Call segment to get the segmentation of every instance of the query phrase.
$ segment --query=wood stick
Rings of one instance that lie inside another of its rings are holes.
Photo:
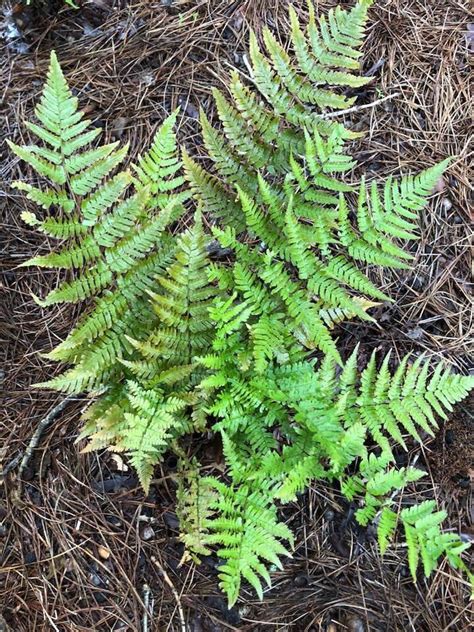
[[[185,621],[184,613],[182,607],[179,595],[171,580],[169,576],[156,557],[152,555],[151,560],[156,566],[160,574],[163,578],[165,582],[171,590],[176,601],[180,620],[181,626],[181,632],[187,632],[187,627]]]
[[[149,603],[151,590],[149,585],[145,583],[143,587],[144,610],[142,628],[142,632],[149,632],[149,626],[148,622],[149,612]]]
[[[70,394],[60,402],[41,420],[31,438],[20,464],[18,471],[18,478],[20,479],[30,460],[35,449],[39,444],[42,435],[45,431],[59,415],[70,402],[78,398],[76,395]]]
[[[317,115],[324,119],[330,119],[350,113],[357,112],[366,109],[372,108],[388,100],[398,97],[400,93],[394,93],[367,104],[356,105],[347,109],[320,115]]]

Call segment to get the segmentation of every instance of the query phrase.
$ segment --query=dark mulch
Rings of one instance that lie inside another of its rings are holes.
[[[355,526],[352,507],[343,503],[334,489],[315,487],[283,512],[298,537],[295,553],[282,572],[274,573],[274,587],[260,604],[246,588],[237,606],[229,611],[216,586],[216,559],[208,558],[200,566],[178,565],[183,551],[177,540],[172,459],[157,470],[151,494],[145,499],[132,472],[108,453],[81,455],[75,441],[82,401],[71,402],[42,438],[20,486],[12,470],[0,491],[0,541],[3,549],[0,587],[0,628],[21,631],[182,631],[180,610],[190,632],[282,630],[460,632],[469,628],[470,612],[466,582],[444,564],[432,580],[411,584],[402,547],[379,559],[371,532]],[[469,291],[469,105],[468,0],[380,0],[375,7],[363,65],[375,75],[374,84],[357,95],[360,105],[397,92],[398,96],[352,117],[352,122],[369,133],[353,150],[371,176],[420,169],[450,154],[457,157],[422,218],[423,236],[416,246],[416,265],[413,272],[391,275],[372,272],[396,303],[378,308],[379,327],[349,323],[341,331],[341,344],[350,347],[361,338],[367,350],[395,348],[397,354],[426,351],[446,359],[462,371],[469,368],[472,322]],[[104,126],[106,140],[130,141],[132,158],[145,148],[157,124],[178,104],[182,107],[179,135],[199,155],[198,108],[203,106],[212,118],[211,85],[224,88],[231,67],[243,68],[249,26],[260,29],[264,22],[277,29],[283,40],[288,30],[285,0],[163,2],[90,0],[77,13],[56,2],[35,12],[4,3],[0,37],[6,45],[0,58],[0,114],[5,122],[2,133],[19,143],[26,139],[22,120],[29,119],[42,85],[51,47],[56,49],[66,74],[91,118]],[[79,312],[69,307],[41,310],[29,294],[43,294],[57,282],[56,273],[16,268],[19,263],[47,246],[42,238],[23,226],[18,217],[26,201],[8,187],[12,179],[29,177],[1,144],[0,208],[2,212],[2,274],[1,380],[6,395],[0,427],[2,467],[25,449],[37,424],[62,396],[30,388],[58,370],[38,355],[64,338]],[[430,473],[415,494],[435,498],[450,511],[451,528],[472,536],[469,487],[473,476],[469,403],[462,404],[434,441],[425,445],[419,461]],[[218,461],[218,446],[209,445],[209,462]],[[322,10],[336,3],[322,0],[316,4]],[[407,458],[411,461],[419,449],[414,448]],[[293,3],[304,12],[303,0]]]

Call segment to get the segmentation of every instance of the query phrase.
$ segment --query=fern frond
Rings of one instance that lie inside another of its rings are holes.
[[[51,188],[47,188],[43,190],[21,181],[15,181],[11,184],[13,188],[26,192],[28,198],[47,211],[52,207],[57,207],[63,210],[67,213],[71,213],[75,207],[75,203],[67,194],[65,190],[57,191]]]
[[[144,156],[139,157],[138,163],[132,167],[136,174],[135,183],[138,189],[145,188],[149,190],[151,195],[150,207],[163,210],[173,199],[175,203],[184,203],[189,197],[190,193],[187,189],[176,194],[176,190],[184,185],[184,177],[179,174],[182,164],[178,157],[176,137],[174,132],[178,111],[178,109],[163,121],[154,136],[151,146]]]
[[[271,64],[259,48],[255,33],[250,32],[250,56],[252,63],[252,78],[259,92],[264,96],[276,115],[298,128],[316,129],[321,133],[327,135],[336,128],[344,129],[341,124],[327,121],[313,114],[309,108],[295,97],[293,93],[295,89],[291,83],[289,88],[285,83],[286,76],[283,69],[277,67],[273,69]],[[345,130],[346,138],[355,137],[352,133]],[[278,73],[283,71],[283,77]]]
[[[326,326],[331,330],[337,325],[345,321],[355,318],[360,313],[348,308],[332,307],[327,306],[321,301],[318,312],[319,316]],[[381,304],[379,303],[373,302],[354,296],[352,300],[358,303],[359,308],[366,311]]]
[[[87,232],[87,228],[82,223],[79,216],[71,216],[67,219],[58,219],[50,217],[40,221],[33,213],[27,211],[21,212],[21,219],[28,225],[36,228],[48,236],[63,240],[83,235]]]
[[[377,535],[380,552],[384,554],[393,538],[398,521],[398,517],[396,513],[387,507],[383,507],[377,527]]]
[[[442,533],[440,526],[448,514],[444,511],[434,511],[436,507],[434,501],[424,501],[423,503],[402,510],[400,516],[404,529],[408,552],[409,568],[415,583],[419,564],[421,558],[425,576],[429,577],[437,565],[439,557],[444,553],[447,557],[454,568],[463,568],[464,564],[461,557],[462,553],[469,548],[470,544],[464,543],[455,533]]]
[[[211,505],[218,515],[211,521],[211,532],[208,542],[219,546],[218,555],[226,561],[219,569],[220,586],[227,596],[230,607],[236,602],[240,589],[242,579],[246,579],[256,591],[260,598],[263,598],[262,580],[271,587],[271,580],[267,567],[268,562],[282,569],[280,556],[291,556],[286,547],[282,544],[281,539],[293,543],[293,537],[289,529],[282,523],[277,522],[276,511],[264,490],[253,491],[242,485],[239,489],[229,487],[217,480],[209,478],[205,480],[217,492],[216,501]]]
[[[331,10],[328,15],[329,23],[323,15],[317,19],[312,1],[308,0],[309,20],[307,32],[312,54],[322,66],[341,68],[349,70],[357,70],[359,66],[358,60],[361,54],[360,47],[363,41],[368,9],[374,0],[359,0],[351,11],[344,11],[340,7],[336,10]]]
[[[173,439],[186,431],[186,425],[179,414],[187,406],[187,402],[179,397],[171,395],[164,397],[159,391],[142,389],[137,383],[129,382],[127,385],[129,389],[128,397],[133,412],[125,412],[123,420],[117,430],[118,436],[114,443],[114,449],[127,452],[131,462],[136,470],[141,484],[147,494],[148,493],[154,466]]]
[[[208,173],[193,160],[184,149],[182,155],[185,176],[190,186],[191,191],[193,195],[203,206],[208,212],[224,221],[232,221],[232,225],[239,231],[244,229],[245,225],[239,205],[235,203],[222,186],[221,182],[214,176]]]
[[[29,188],[29,196],[46,209],[59,201],[62,208],[70,212],[74,203],[74,195],[84,195],[90,192],[116,167],[121,163],[127,152],[127,148],[117,149],[117,143],[84,150],[100,133],[100,129],[96,128],[88,130],[90,123],[78,109],[78,100],[72,94],[65,79],[55,54],[53,50],[51,54],[49,71],[40,102],[35,110],[39,124],[28,124],[29,129],[43,141],[46,146],[33,145],[22,148],[9,142],[10,147],[15,154],[34,168],[39,174],[56,185],[56,191]]]
[[[120,173],[108,181],[94,193],[86,197],[81,203],[81,214],[83,218],[83,222],[84,226],[94,226],[101,216],[120,200],[130,181],[130,176],[126,173]]]
[[[301,69],[311,82],[318,84],[337,85],[352,87],[359,87],[368,84],[372,79],[358,76],[346,71],[333,70],[335,65],[327,55],[316,55],[309,39],[304,33],[295,10],[290,4],[289,11],[291,26],[291,38],[296,58]],[[312,30],[316,29],[314,8],[310,5],[310,21]],[[358,48],[362,43],[361,33],[359,30],[357,41],[352,40],[351,44]],[[336,9],[338,16],[342,15],[340,9]],[[354,30],[354,24],[349,24],[349,28]],[[316,48],[321,50],[321,44]]]
[[[215,512],[211,507],[216,501],[216,491],[211,487],[206,479],[201,477],[199,471],[199,465],[194,458],[190,461],[181,461],[178,470],[178,484],[176,513],[179,521],[180,531],[180,539],[186,547],[186,551],[195,562],[199,563],[199,555],[210,555],[211,551],[209,547],[209,534]]]

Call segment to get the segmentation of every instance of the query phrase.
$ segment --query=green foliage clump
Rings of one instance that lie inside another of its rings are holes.
[[[428,577],[444,554],[455,568],[466,569],[461,555],[467,547],[457,535],[442,530],[445,514],[430,500],[409,508],[395,495],[425,475],[414,467],[397,468],[393,452],[434,433],[439,423],[474,385],[474,378],[459,375],[423,356],[405,356],[397,367],[388,355],[380,359],[374,353],[365,365],[357,349],[344,361],[333,333],[337,324],[351,318],[370,319],[369,309],[388,298],[367,276],[367,265],[406,269],[412,258],[399,241],[417,239],[417,217],[448,161],[432,166],[415,176],[353,185],[350,175],[356,163],[346,154],[346,142],[358,136],[339,122],[336,116],[354,103],[343,90],[362,86],[370,80],[357,74],[370,0],[359,0],[352,10],[335,9],[318,19],[311,1],[306,29],[290,6],[291,48],[286,51],[267,27],[263,32],[264,47],[250,34],[251,88],[234,73],[229,96],[213,91],[221,125],[215,128],[201,112],[203,141],[214,168],[209,173],[183,150],[184,176],[173,130],[176,112],[161,125],[149,151],[129,170],[117,171],[127,152],[116,144],[89,147],[100,132],[81,116],[54,54],[43,95],[36,111],[39,124],[26,124],[44,144],[12,148],[48,185],[14,184],[46,211],[44,220],[26,211],[24,221],[63,243],[55,252],[33,258],[27,264],[77,271],[38,303],[45,305],[86,300],[89,306],[72,332],[49,356],[72,367],[43,386],[94,394],[80,438],[89,438],[88,450],[104,448],[126,452],[147,492],[156,466],[167,449],[179,456],[177,511],[187,560],[216,550],[223,561],[218,578],[232,605],[237,599],[244,579],[263,597],[263,584],[271,585],[271,566],[281,567],[281,558],[292,554],[293,537],[289,526],[279,520],[278,509],[318,480],[338,484],[344,498],[357,505],[356,519],[360,525],[376,524],[381,553],[394,539],[399,523],[407,543],[409,567],[415,580],[420,564]],[[220,436],[226,467],[223,476],[202,475],[197,455],[191,454],[189,436],[206,431]],[[197,206],[192,225],[180,234],[177,222],[190,195]],[[203,214],[211,221],[211,235],[205,234]]]

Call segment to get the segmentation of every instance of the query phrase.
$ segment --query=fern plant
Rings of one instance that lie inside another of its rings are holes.
[[[444,514],[431,500],[409,508],[393,497],[424,474],[415,467],[396,468],[394,451],[435,432],[437,424],[474,385],[474,378],[457,375],[423,357],[406,356],[397,367],[389,355],[380,359],[374,354],[362,371],[356,348],[349,358],[342,359],[334,334],[337,324],[351,318],[371,319],[369,309],[390,298],[373,283],[361,266],[408,267],[412,257],[399,241],[417,238],[417,216],[449,161],[435,165],[416,175],[367,184],[363,178],[354,185],[349,175],[356,163],[346,154],[345,143],[357,136],[336,119],[354,101],[343,94],[370,81],[358,75],[360,51],[371,0],[359,0],[351,11],[338,8],[318,19],[311,1],[306,29],[290,6],[291,35],[288,50],[265,28],[262,47],[251,33],[250,48],[253,87],[233,74],[229,96],[214,91],[220,124],[217,130],[201,112],[203,140],[214,169],[209,173],[183,150],[184,178],[173,129],[176,113],[167,118],[156,134],[150,149],[131,169],[118,171],[127,151],[116,144],[91,146],[99,133],[80,112],[53,53],[44,93],[36,111],[38,122],[27,126],[44,143],[25,147],[9,145],[48,184],[14,183],[44,210],[44,219],[25,211],[24,221],[63,243],[58,250],[25,263],[75,272],[39,302],[44,307],[55,303],[87,301],[88,307],[72,332],[48,357],[72,365],[65,373],[39,386],[93,394],[79,439],[88,438],[87,450],[107,448],[126,452],[147,492],[157,463],[168,449],[178,455],[177,506],[185,557],[196,560],[216,549],[223,561],[218,578],[232,606],[245,579],[262,598],[264,584],[271,585],[270,569],[291,553],[293,538],[290,528],[279,520],[278,508],[318,480],[339,484],[343,497],[359,506],[355,516],[360,525],[376,524],[381,552],[393,541],[399,524],[407,545],[409,566],[415,581],[420,564],[428,577],[444,554],[454,567],[467,570],[461,556],[466,546],[456,534],[443,531]],[[220,435],[226,464],[223,476],[201,475],[198,456],[183,436],[205,431]],[[190,195],[197,207],[191,227],[180,233],[176,224]],[[212,236],[229,256],[224,261],[203,228],[202,212],[212,221]]]
[[[433,435],[437,425],[436,416],[445,418],[455,402],[462,400],[474,385],[474,378],[454,374],[441,363],[431,372],[429,359],[405,356],[394,372],[390,371],[390,356],[385,357],[378,369],[375,353],[363,371],[359,371],[358,348],[340,368],[330,355],[326,355],[317,369],[314,361],[297,358],[260,370],[247,343],[241,323],[245,321],[245,303],[236,308],[221,300],[212,313],[217,329],[213,353],[200,359],[211,373],[202,383],[212,402],[209,411],[221,420],[213,427],[221,433],[231,482],[225,493],[222,482],[206,479],[206,484],[218,488],[220,499],[227,498],[227,503],[220,508],[217,500],[211,505],[225,520],[214,517],[205,522],[206,533],[213,534],[203,541],[226,543],[225,554],[239,558],[239,565],[234,567],[230,577],[223,576],[221,585],[233,602],[237,596],[241,578],[245,578],[261,592],[261,579],[268,581],[265,564],[267,548],[273,546],[283,554],[289,553],[280,540],[291,542],[291,535],[262,511],[260,527],[266,526],[265,538],[255,541],[247,561],[238,554],[248,533],[243,528],[236,537],[234,524],[225,513],[233,503],[235,515],[243,521],[241,487],[260,495],[260,507],[268,507],[293,500],[315,480],[339,481],[342,495],[359,506],[355,518],[362,525],[377,521],[380,546],[383,553],[394,535],[399,516],[391,508],[394,494],[426,474],[415,467],[396,469],[392,446],[406,448],[409,437],[421,442],[420,431]],[[400,515],[409,548],[410,568],[416,581],[418,552],[424,552],[423,566],[427,576],[444,552],[454,567],[466,569],[460,555],[467,547],[456,534],[444,534],[439,526],[446,513],[434,511],[434,502],[421,504],[427,523],[419,522],[415,510],[403,509]],[[255,507],[251,505],[246,508],[255,520]],[[260,566],[252,566],[258,558]]]

